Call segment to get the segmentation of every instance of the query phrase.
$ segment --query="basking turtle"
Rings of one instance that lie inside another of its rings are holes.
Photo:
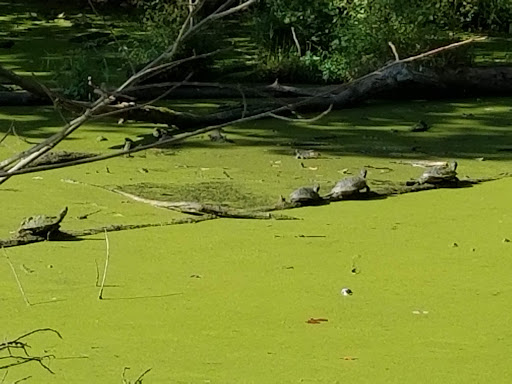
[[[422,174],[418,180],[418,184],[437,184],[458,181],[457,176],[456,169],[458,164],[455,160],[445,164],[439,165],[429,168]]]
[[[319,152],[312,150],[304,150],[296,149],[295,152],[295,158],[298,159],[313,159],[318,158],[321,156]]]
[[[322,199],[319,194],[320,186],[316,184],[312,187],[301,187],[294,191],[290,195],[290,201],[293,203],[299,203],[304,205],[309,204],[313,204],[322,201]]]
[[[410,129],[412,133],[413,132],[424,132],[429,130],[430,128],[429,124],[422,120],[420,120]]]
[[[234,141],[230,139],[227,138],[227,137],[221,129],[217,129],[208,134],[209,140],[215,142],[230,143],[234,143]]]
[[[17,231],[17,236],[23,236],[30,235],[43,237],[47,237],[51,232],[58,231],[60,226],[61,221],[63,220],[67,213],[68,209],[66,206],[65,208],[61,210],[57,216],[38,215],[25,218],[21,223],[19,228]]]
[[[351,196],[356,195],[362,192],[367,193],[370,191],[366,180],[367,170],[363,168],[358,176],[354,176],[345,178],[341,180],[333,187],[331,191],[326,197],[332,200],[339,200]]]

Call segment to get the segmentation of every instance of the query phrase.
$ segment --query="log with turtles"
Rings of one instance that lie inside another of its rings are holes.
[[[69,211],[66,206],[55,216],[40,214],[23,219],[19,227],[9,239],[0,239],[0,247],[10,247],[44,241],[69,240],[85,236],[106,232],[152,227],[193,223],[222,218],[255,219],[296,220],[296,217],[274,213],[278,211],[287,210],[307,206],[325,205],[333,202],[358,199],[364,200],[382,198],[392,195],[442,188],[462,188],[511,176],[507,172],[494,177],[475,179],[464,178],[460,180],[457,176],[457,162],[453,160],[448,162],[441,162],[429,167],[416,179],[394,185],[371,190],[367,182],[367,172],[365,168],[361,169],[358,175],[343,178],[336,183],[326,195],[320,195],[320,185],[303,186],[291,192],[288,200],[282,196],[275,205],[249,209],[237,209],[220,205],[184,202],[171,202],[147,199],[113,188],[90,184],[87,185],[104,189],[134,200],[152,205],[156,207],[165,208],[193,215],[189,217],[157,223],[122,225],[111,225],[81,230],[62,230],[60,226]],[[296,152],[296,158],[310,158],[317,155],[310,152]],[[75,181],[67,181],[79,184],[86,184]]]

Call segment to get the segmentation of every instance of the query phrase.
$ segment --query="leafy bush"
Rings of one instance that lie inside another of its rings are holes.
[[[254,36],[260,48],[259,54],[262,62],[271,53],[288,52],[292,55],[299,56],[293,36],[294,32],[301,49],[300,61],[304,63],[304,67],[314,71],[325,81],[347,80],[377,68],[393,58],[387,42],[393,42],[402,58],[453,40],[454,33],[479,30],[507,31],[512,20],[512,0],[437,0],[433,1],[415,0],[317,0],[313,2],[305,2],[301,0],[263,0],[255,13]],[[460,61],[461,56],[446,54],[439,62],[445,64],[453,58]],[[289,59],[285,59],[282,64],[287,68]],[[309,72],[305,77],[312,77]]]
[[[88,84],[88,79],[90,75],[95,85],[109,84],[113,74],[109,65],[107,59],[97,54],[91,54],[90,49],[80,49],[70,52],[70,57],[57,64],[56,72],[57,74],[53,79],[59,89],[60,87],[64,95],[70,98],[80,100],[87,100],[90,96],[91,90]]]

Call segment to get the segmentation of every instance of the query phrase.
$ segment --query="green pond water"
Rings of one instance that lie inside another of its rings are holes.
[[[98,300],[97,267],[102,270],[105,257],[105,240],[102,234],[68,242],[47,242],[6,249],[31,305],[25,305],[8,262],[0,261],[0,290],[1,336],[8,340],[36,328],[51,327],[61,332],[63,339],[40,333],[27,339],[34,354],[55,354],[50,363],[54,376],[33,362],[9,370],[6,383],[31,375],[30,383],[122,383],[123,367],[131,367],[126,376],[133,381],[144,369],[153,368],[144,378],[145,383],[503,383],[512,381],[510,309],[512,302],[512,242],[503,241],[512,238],[511,178],[467,188],[438,190],[368,201],[347,201],[285,212],[303,220],[277,221],[222,219],[201,223],[109,233],[110,261],[103,301]],[[326,193],[338,179],[366,165],[371,186],[417,177],[423,170],[402,162],[413,160],[459,160],[459,176],[482,177],[512,171],[512,112],[512,98],[456,101],[380,103],[334,113],[313,124],[269,120],[227,128],[227,134],[236,144],[213,143],[201,136],[174,148],[155,150],[93,164],[15,177],[0,187],[0,237],[7,238],[25,216],[40,213],[55,214],[66,204],[70,211],[63,223],[64,230],[123,223],[129,224],[160,222],[185,215],[142,204],[88,184],[119,186],[131,193],[174,201],[224,202],[237,208],[273,204],[280,194],[286,196],[296,187],[318,183]],[[106,121],[88,123],[58,148],[73,151],[108,152],[125,138],[150,133],[153,126]],[[6,132],[13,120],[19,134],[34,142],[59,129],[61,122],[51,108],[0,108],[0,132]],[[25,142],[9,136],[0,147],[2,159],[27,147]],[[293,155],[293,148],[318,149],[322,158],[298,161]],[[426,133],[410,133],[409,127],[422,118],[433,125]],[[309,318],[325,318],[329,321],[308,325]],[[198,105],[181,103],[182,110],[194,110]],[[346,286],[355,293],[350,297],[339,293]],[[76,217],[100,210],[83,221]],[[69,184],[69,178],[85,184]],[[101,134],[109,141],[96,141]]]

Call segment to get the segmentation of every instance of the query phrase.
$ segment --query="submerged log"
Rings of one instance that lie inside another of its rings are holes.
[[[53,231],[50,238],[39,236],[30,235],[18,236],[8,239],[0,239],[0,248],[5,248],[30,244],[33,243],[47,241],[69,241],[78,240],[79,237],[88,236],[100,233],[108,232],[112,232],[137,229],[175,225],[196,223],[216,219],[219,217],[212,215],[205,215],[197,217],[189,217],[181,219],[177,219],[161,223],[137,224],[130,224],[126,225],[120,224],[80,230]]]
[[[0,248],[5,248],[46,241],[57,241],[76,240],[80,237],[106,232],[127,230],[194,223],[222,218],[253,219],[297,220],[290,216],[270,214],[274,211],[287,210],[303,207],[302,204],[282,201],[273,206],[261,207],[245,210],[195,203],[169,202],[147,199],[114,189],[110,189],[94,185],[90,185],[117,193],[137,201],[157,207],[171,209],[196,216],[177,219],[161,223],[138,224],[128,225],[112,225],[81,230],[61,230],[52,232],[51,237],[36,236],[29,234],[8,239],[0,239]],[[379,199],[394,195],[444,188],[465,188],[484,182],[493,181],[512,176],[507,173],[495,177],[458,180],[454,182],[436,185],[432,184],[418,184],[408,185],[401,183],[377,189],[365,194],[354,197],[366,200]],[[330,204],[329,200],[325,198],[324,204],[315,204],[320,205]]]

